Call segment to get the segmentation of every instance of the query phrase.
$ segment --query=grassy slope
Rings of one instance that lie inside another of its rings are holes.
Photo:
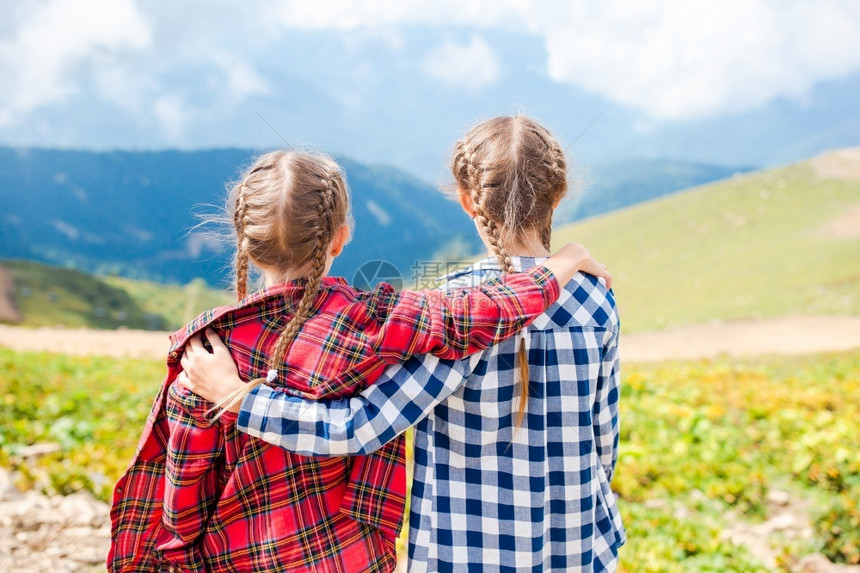
[[[191,320],[204,310],[218,306],[235,303],[234,295],[208,287],[203,279],[196,279],[185,285],[167,285],[118,277],[106,277],[102,279],[108,284],[124,290],[146,312],[161,316],[170,329],[178,328]]]
[[[0,261],[10,273],[16,285],[17,299],[26,326],[46,326],[63,325],[69,327],[115,328],[121,327],[148,329],[176,329],[206,308],[230,303],[233,299],[226,293],[209,288],[201,281],[194,281],[184,286],[159,284],[112,277],[96,277],[73,270],[53,267],[29,261]]]
[[[860,181],[820,179],[809,165],[803,163],[725,180],[556,230],[555,244],[573,240],[583,243],[614,272],[625,331],[638,331],[719,320],[802,314],[860,314],[860,239],[837,239],[825,237],[817,229],[850,207],[860,205]]]

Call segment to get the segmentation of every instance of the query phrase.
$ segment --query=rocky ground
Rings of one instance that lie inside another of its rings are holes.
[[[789,543],[809,540],[813,535],[813,525],[809,516],[810,502],[792,495],[785,491],[771,488],[767,497],[767,517],[763,522],[751,524],[730,511],[725,517],[729,525],[723,532],[723,537],[737,545],[745,547],[760,562],[771,569],[777,570],[778,556],[771,547],[771,540],[777,538]],[[791,570],[798,573],[860,573],[860,566],[841,565],[833,564],[822,554],[810,554],[799,558]]]
[[[0,573],[50,573],[97,572],[105,570],[105,562],[109,547],[110,527],[109,506],[86,492],[65,496],[48,496],[34,491],[20,492],[13,486],[12,477],[7,470],[0,468]],[[395,573],[406,573],[405,559],[400,562]]]
[[[109,544],[110,525],[107,505],[84,492],[66,496],[46,496],[34,491],[20,493],[11,484],[11,477],[6,470],[0,469],[0,571],[22,573],[58,573],[88,571],[103,571]]]
[[[12,486],[11,477],[6,470],[0,469],[0,571],[27,573],[103,571],[105,558],[109,545],[109,507],[85,492],[66,496],[47,496],[33,491],[21,493]],[[761,523],[751,524],[733,515],[726,515],[729,525],[722,536],[738,545],[746,547],[759,561],[777,571],[777,558],[768,541],[775,536],[790,540],[808,539],[813,533],[808,514],[808,503],[780,490],[772,490],[768,498],[769,517]],[[859,573],[860,566],[834,565],[820,553],[801,557],[791,571],[798,573]],[[654,505],[666,505],[668,511],[670,503],[654,500]],[[405,573],[405,563],[401,563],[397,570]],[[674,511],[684,511],[683,507]]]

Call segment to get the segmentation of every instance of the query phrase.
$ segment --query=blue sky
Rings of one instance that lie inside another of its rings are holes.
[[[849,0],[554,1],[522,0],[426,1],[290,0],[157,2],[153,0],[0,0],[0,144],[18,146],[149,149],[230,146],[262,148],[283,144],[267,123],[292,144],[316,146],[369,163],[392,163],[433,182],[443,178],[447,152],[466,126],[484,117],[523,111],[543,120],[567,146],[599,114],[601,118],[570,150],[584,164],[635,156],[665,157],[734,165],[766,165],[793,160],[832,147],[860,144],[860,2]]]

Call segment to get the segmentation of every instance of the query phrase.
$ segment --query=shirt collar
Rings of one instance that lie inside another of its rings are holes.
[[[442,281],[449,282],[461,277],[471,275],[487,273],[488,274],[498,274],[502,273],[501,264],[495,256],[490,256],[477,261],[469,267],[455,271],[441,278]],[[521,272],[546,261],[549,257],[511,256],[512,264],[517,272]]]

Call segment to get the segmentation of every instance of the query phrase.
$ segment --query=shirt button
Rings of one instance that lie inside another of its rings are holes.
[[[168,354],[171,359],[175,359],[178,357],[178,353],[176,351],[172,351]]]

